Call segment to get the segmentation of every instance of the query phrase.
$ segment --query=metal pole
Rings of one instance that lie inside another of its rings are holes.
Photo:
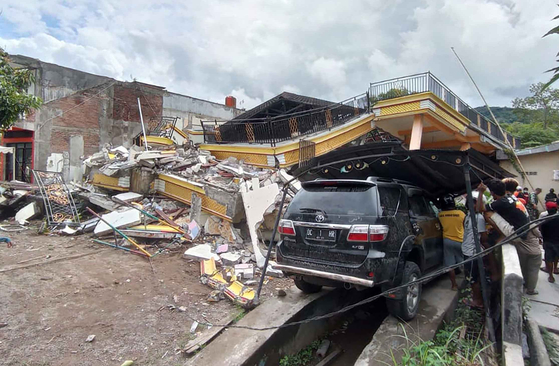
[[[144,142],[146,152],[148,149],[148,145],[145,127],[143,118],[140,100],[139,96],[137,99],[138,103],[140,117],[141,123],[142,131],[144,138]]]
[[[463,168],[467,194],[467,205],[469,212],[473,233],[476,250],[476,254],[482,252],[479,237],[476,214],[473,201],[470,172],[470,164],[469,157],[467,154],[464,159],[465,164]],[[490,317],[489,299],[489,295],[487,287],[484,265],[483,264],[483,257],[478,257],[477,262],[484,306],[489,335],[492,341],[495,339]],[[481,200],[484,198],[480,195],[477,199]]]
[[[256,296],[254,302],[258,304],[261,291],[265,277],[266,272],[274,241],[282,214],[284,204],[288,189],[289,183],[284,188],[283,193],[275,223],[274,227],[268,248],[267,254],[265,260]]]

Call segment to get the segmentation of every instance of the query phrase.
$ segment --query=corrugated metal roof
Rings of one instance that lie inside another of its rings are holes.
[[[285,100],[308,105],[320,107],[334,104],[336,103],[324,100],[300,95],[288,92],[282,92],[282,93],[251,109],[233,119],[234,120],[249,119],[261,112],[269,108],[279,101]]]
[[[559,140],[550,144],[528,149],[516,150],[516,155],[521,156],[542,153],[557,151],[559,150]],[[497,154],[497,160],[505,160],[509,158],[504,152],[498,151]]]

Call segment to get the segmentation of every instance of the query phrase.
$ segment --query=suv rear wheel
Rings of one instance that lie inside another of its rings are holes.
[[[295,277],[294,282],[297,288],[298,288],[303,292],[307,294],[310,294],[320,292],[323,286],[312,284],[300,278]]]
[[[417,315],[422,289],[421,284],[413,284],[404,289],[405,291],[404,296],[400,299],[396,300],[392,299],[387,299],[387,308],[392,315],[406,321],[413,319]],[[421,272],[417,264],[413,262],[406,262],[403,275],[402,284],[414,281],[421,277]]]

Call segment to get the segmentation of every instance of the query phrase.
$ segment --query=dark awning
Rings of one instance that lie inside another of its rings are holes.
[[[466,192],[463,168],[468,157],[471,168],[470,172],[473,189],[477,186],[481,180],[496,178],[500,179],[514,176],[480,153],[472,149],[465,151],[443,150],[416,150],[410,151],[403,149],[400,143],[380,142],[364,145],[339,149],[319,157],[314,158],[303,167],[294,166],[290,173],[295,176],[305,173],[298,178],[303,181],[312,180],[317,178],[332,179],[365,179],[370,176],[395,179],[409,182],[422,188],[434,195],[441,195],[446,193],[461,194]]]

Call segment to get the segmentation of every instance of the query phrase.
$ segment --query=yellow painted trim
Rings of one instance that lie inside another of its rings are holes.
[[[171,126],[169,125],[173,130],[185,139],[187,140],[189,139],[187,134],[183,131],[182,130],[175,126]]]
[[[267,168],[274,168],[267,165],[267,156],[276,156],[282,154],[285,156],[285,163],[279,165],[282,167],[287,167],[298,163],[299,140],[279,146],[271,147],[244,145],[239,144],[235,145],[203,144],[199,145],[200,149],[207,150],[211,152],[216,158],[221,159],[228,156],[233,156],[243,160],[247,163],[257,166]],[[371,115],[363,117],[345,126],[337,127],[331,131],[324,131],[321,135],[312,137],[308,139],[316,144],[316,157],[331,151],[373,130],[372,123],[375,117],[372,113]]]
[[[169,146],[174,144],[174,142],[170,139],[165,137],[155,136],[146,136],[148,144],[156,144]],[[143,135],[140,139],[141,146],[142,144],[143,146],[144,140]]]
[[[435,104],[437,108],[441,108],[443,112],[449,114],[456,119],[463,125],[467,126],[471,123],[467,118],[453,108],[433,93],[431,92],[425,92],[391,99],[380,101],[373,107],[374,109],[379,108],[387,107],[400,104],[404,104],[414,102],[431,99]]]
[[[185,180],[181,178],[163,174],[159,174],[158,179],[172,183],[191,190],[201,194],[206,194],[205,190],[201,187]]]
[[[241,153],[248,153],[266,155],[275,155],[280,154],[300,148],[299,147],[299,139],[298,141],[288,144],[276,147],[269,147],[245,145],[232,145],[210,144],[200,144],[198,148],[205,150],[222,152]],[[375,116],[371,114],[372,115],[366,117],[362,120],[342,128],[338,130],[330,131],[330,133],[308,139],[313,142],[319,143],[336,137],[372,121]]]

